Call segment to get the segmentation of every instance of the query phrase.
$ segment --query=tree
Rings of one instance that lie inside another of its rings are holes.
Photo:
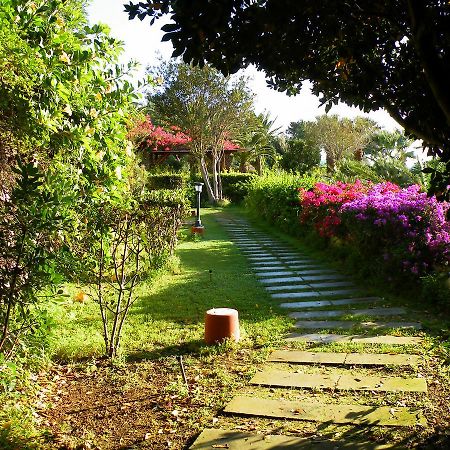
[[[281,162],[280,163],[283,168],[288,171],[303,173],[311,169],[320,165],[321,158],[320,147],[309,144],[306,140],[297,138],[292,138],[287,140],[282,156]]]
[[[324,115],[317,117],[316,122],[306,122],[303,127],[306,142],[311,146],[324,150],[326,155],[327,171],[330,173],[334,172],[337,164],[345,158],[361,158],[363,149],[367,144],[376,126],[374,122],[366,118],[358,117],[353,120],[346,118],[340,118],[336,115]]]
[[[0,350],[9,355],[21,347],[21,340],[35,335],[41,319],[42,290],[63,280],[62,274],[73,278],[75,270],[70,254],[78,244],[82,229],[89,228],[89,205],[108,202],[120,204],[130,190],[127,172],[133,168],[133,156],[127,138],[126,116],[133,109],[134,89],[124,77],[133,65],[121,66],[116,62],[122,45],[109,36],[107,26],[88,26],[83,0],[43,0],[33,1],[3,0],[0,4],[0,311]]]
[[[189,144],[192,155],[198,160],[203,179],[210,202],[215,203],[222,198],[220,174],[220,162],[223,157],[225,144],[238,135],[242,125],[242,118],[246,116],[252,104],[252,97],[245,85],[245,80],[241,78],[234,82],[224,77],[216,70],[209,66],[201,68],[173,62],[162,62],[159,67],[152,70],[152,76],[162,78],[163,82],[160,88],[148,96],[149,108],[153,115],[166,125],[176,126],[189,136],[191,140]],[[211,156],[211,163],[212,183],[210,179],[207,157],[208,152]]]
[[[448,86],[450,75],[450,7],[445,0],[407,0],[359,2],[342,2],[338,0],[269,0],[265,1],[229,0],[202,2],[163,0],[159,2],[131,3],[125,7],[131,19],[137,16],[142,20],[148,15],[155,19],[170,13],[172,21],[161,28],[167,33],[163,39],[172,41],[175,56],[183,56],[184,61],[202,64],[207,61],[225,73],[232,73],[249,64],[254,64],[266,73],[270,85],[291,94],[298,92],[304,79],[312,80],[314,94],[322,95],[322,103],[329,107],[340,100],[367,111],[383,108],[413,137],[420,139],[431,154],[439,156],[446,165],[445,173],[434,172],[431,192],[449,196],[450,174],[450,92]]]
[[[275,120],[270,118],[270,114],[266,112],[258,115],[251,111],[245,121],[245,124],[238,139],[242,151],[238,153],[238,158],[240,162],[239,170],[244,173],[248,171],[249,163],[253,162],[255,164],[258,174],[261,175],[264,161],[265,158],[270,157],[274,160],[276,154],[273,142],[280,128],[274,128],[274,124]]]
[[[374,161],[382,158],[395,159],[405,163],[408,158],[414,158],[414,152],[406,150],[414,142],[402,132],[397,130],[393,132],[391,132],[384,130],[379,130],[372,135],[368,143],[364,149],[364,155],[370,160]]]

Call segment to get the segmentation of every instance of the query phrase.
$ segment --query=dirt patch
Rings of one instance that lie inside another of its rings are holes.
[[[139,448],[162,449],[181,449],[186,447],[205,426],[213,426],[217,420],[214,415],[231,395],[229,388],[245,381],[245,376],[240,370],[241,364],[236,365],[235,357],[221,355],[215,358],[214,368],[207,362],[192,358],[185,360],[189,392],[182,378],[178,362],[174,357],[166,358],[156,361],[127,364],[121,367],[114,367],[98,364],[82,369],[73,369],[61,366],[50,373],[47,385],[49,391],[47,402],[51,402],[49,409],[41,411],[42,425],[49,428],[53,437],[48,448],[71,449],[124,449]]]

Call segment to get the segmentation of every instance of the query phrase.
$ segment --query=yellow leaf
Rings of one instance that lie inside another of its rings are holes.
[[[83,303],[88,300],[89,296],[84,292],[83,291],[79,291],[78,293],[74,295],[73,300],[77,302]]]

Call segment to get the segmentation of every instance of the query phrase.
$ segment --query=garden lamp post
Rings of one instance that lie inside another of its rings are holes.
[[[203,228],[200,217],[200,204],[201,194],[203,186],[203,183],[199,182],[195,182],[197,183],[194,183],[194,187],[197,194],[197,204],[196,217],[196,221],[194,225],[194,228],[202,229]]]

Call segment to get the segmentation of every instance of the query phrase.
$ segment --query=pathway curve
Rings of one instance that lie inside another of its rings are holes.
[[[418,346],[421,341],[420,337],[391,335],[387,330],[397,329],[420,330],[421,323],[409,320],[406,308],[390,306],[385,299],[368,295],[349,278],[253,228],[242,218],[219,218],[220,222],[227,230],[232,240],[247,257],[256,275],[272,298],[291,317],[295,319],[294,332],[285,337],[286,347],[273,352],[262,369],[251,379],[250,384],[255,386],[256,394],[235,396],[226,406],[224,412],[233,415],[338,424],[350,424],[359,427],[421,427],[427,424],[421,408],[408,406],[398,398],[395,404],[364,404],[367,395],[359,398],[364,392],[393,394],[414,393],[419,396],[427,396],[427,381],[416,374],[421,356],[403,353],[382,353],[385,346]],[[359,432],[356,440],[317,440],[278,435],[272,436],[242,433],[219,429],[208,429],[203,431],[191,448],[196,450],[216,448],[245,449],[306,448],[335,449],[344,448],[372,449],[401,448],[397,445],[375,443],[364,438],[364,433]],[[367,345],[361,352],[332,351],[322,346],[321,351],[301,351],[292,347],[297,342],[303,342],[310,346],[340,343]],[[316,391],[350,392],[356,400],[330,403],[316,400]],[[294,396],[276,396],[283,389],[292,390]],[[300,390],[305,393],[299,402],[294,394]],[[269,397],[263,387],[271,387]],[[392,368],[398,368],[393,377]]]

